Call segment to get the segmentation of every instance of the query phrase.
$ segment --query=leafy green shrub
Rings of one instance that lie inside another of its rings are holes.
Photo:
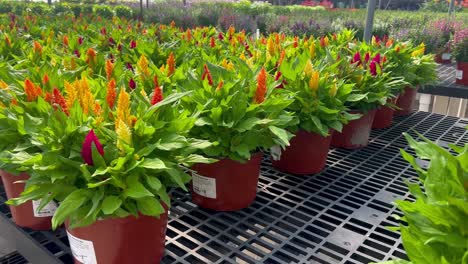
[[[49,6],[44,4],[39,4],[31,6],[31,12],[36,15],[43,15],[47,14],[51,11]]]
[[[130,7],[121,5],[119,5],[114,8],[115,14],[116,16],[120,17],[124,17],[128,19],[134,18],[133,17],[133,11]]]
[[[0,2],[0,14],[3,13],[8,13],[12,11],[13,7],[9,2]]]
[[[93,5],[82,5],[81,7],[83,15],[84,14],[92,14],[93,12]]]
[[[71,6],[66,3],[61,3],[59,4],[55,4],[53,10],[53,12],[55,15],[62,14],[70,13],[71,11]]]
[[[411,262],[396,260],[385,263],[403,263],[468,263],[468,233],[467,229],[468,209],[468,143],[463,147],[450,145],[451,151],[458,153],[454,157],[450,152],[425,138],[420,135],[422,142],[417,142],[410,135],[404,134],[410,146],[414,149],[418,158],[430,161],[427,169],[421,167],[417,162],[416,158],[405,151],[401,150],[403,156],[414,168],[420,177],[420,183],[407,182],[410,191],[416,200],[414,202],[401,200],[396,202],[399,209],[403,211],[404,216],[400,218],[404,223],[395,229],[401,232],[404,247]]]
[[[73,13],[75,17],[81,16],[79,15],[82,13],[84,13],[82,9],[82,6],[81,5],[73,4],[74,5],[70,5],[71,10]]]
[[[93,10],[95,14],[104,18],[111,18],[114,16],[114,12],[113,11],[109,6],[101,5],[97,5],[95,6],[94,6]]]
[[[15,3],[15,4],[11,6],[13,7],[11,11],[11,12],[17,15],[22,15],[27,6],[26,4],[20,3]]]

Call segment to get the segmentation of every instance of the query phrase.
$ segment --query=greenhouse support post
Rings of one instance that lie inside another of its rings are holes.
[[[364,33],[364,39],[366,42],[370,42],[372,36],[372,32],[374,17],[375,10],[376,4],[376,0],[368,0],[367,11],[366,19],[366,23]]]
[[[449,15],[451,15],[453,13],[454,9],[455,1],[457,0],[451,0],[450,2],[449,11]]]

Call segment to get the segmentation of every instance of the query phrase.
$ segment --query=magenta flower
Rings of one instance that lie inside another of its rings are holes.
[[[126,63],[126,67],[127,69],[132,71],[133,73],[134,69],[132,65],[131,64],[131,63]]]
[[[374,61],[372,61],[369,66],[370,72],[372,76],[376,76],[377,74],[377,63]]]
[[[358,66],[362,64],[361,56],[359,52],[356,52],[353,57],[353,58],[351,62],[352,64],[357,63]]]
[[[368,51],[365,56],[365,63],[367,64],[369,62],[370,58],[370,54]]]
[[[381,55],[378,53],[372,60],[372,61],[377,63],[380,64],[381,62]]]
[[[115,41],[111,36],[108,40],[110,46],[114,46],[115,45]]]
[[[223,40],[224,38],[223,33],[221,32],[219,32],[218,37],[219,40]]]
[[[118,44],[117,48],[120,53],[122,50],[122,45],[120,44]]]
[[[79,51],[80,50],[74,50],[74,54],[79,58],[81,55]]]
[[[91,130],[87,135],[82,145],[82,149],[81,154],[83,159],[85,163],[91,166],[95,165],[94,164],[92,157],[92,144],[94,143],[98,152],[103,156],[104,154],[104,150],[93,130]]]
[[[83,38],[81,36],[78,38],[78,42],[80,46],[83,42]]]
[[[129,86],[132,90],[136,88],[136,84],[134,80],[132,79],[130,79],[129,84]]]
[[[102,27],[104,28],[101,28],[101,31],[100,31],[102,35],[106,35],[107,33],[106,28]]]
[[[130,49],[132,49],[136,48],[137,44],[135,40],[132,40],[130,44]]]

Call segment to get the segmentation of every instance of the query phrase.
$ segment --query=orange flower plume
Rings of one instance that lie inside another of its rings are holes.
[[[97,61],[96,55],[97,55],[95,50],[93,48],[89,48],[87,52],[87,60],[86,60],[88,64],[93,65],[95,65]]]
[[[158,103],[163,100],[163,97],[162,90],[159,86],[155,86],[151,102],[152,105],[154,105]]]
[[[221,80],[218,85],[216,89],[217,91],[221,90],[224,84],[223,80]]]
[[[257,87],[255,93],[254,102],[258,104],[262,103],[265,99],[265,97],[267,90],[266,81],[267,75],[266,71],[264,67],[263,66],[260,72],[257,77]]]
[[[34,41],[33,44],[33,48],[34,52],[40,55],[42,54],[42,48],[41,44],[37,41]]]
[[[112,77],[112,73],[114,68],[114,65],[111,60],[106,60],[105,67],[106,75],[108,80]]]
[[[66,101],[64,97],[61,93],[57,88],[54,88],[53,91],[53,104],[55,109],[57,106],[57,105],[61,107],[62,110],[68,117],[69,113]]]
[[[174,74],[175,70],[175,58],[172,52],[171,52],[167,60],[168,69],[167,76],[172,76],[170,75]]]
[[[110,108],[112,109],[114,107],[117,94],[116,93],[116,81],[113,79],[111,79],[109,83],[108,83],[106,99],[107,102],[109,107]]]
[[[215,42],[215,38],[213,37],[211,37],[210,40],[210,47],[213,48],[216,46]]]
[[[42,89],[37,85],[36,85],[33,83],[28,79],[26,79],[24,88],[26,96],[28,101],[33,101],[37,99],[37,97],[42,95]]]
[[[67,35],[64,35],[63,38],[63,43],[65,46],[69,46],[69,39]]]

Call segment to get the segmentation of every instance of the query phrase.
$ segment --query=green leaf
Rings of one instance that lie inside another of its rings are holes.
[[[125,196],[138,199],[138,198],[149,197],[154,196],[151,192],[147,190],[141,182],[139,182],[139,176],[135,174],[133,174],[128,177],[127,182],[127,187],[128,187],[124,192],[124,196]]]
[[[366,98],[367,98],[368,94],[367,93],[365,94],[350,94],[347,99],[348,102],[357,102],[362,100]]]
[[[118,208],[120,208],[122,201],[118,196],[108,196],[103,200],[102,207],[102,211],[107,215],[113,214]]]
[[[103,168],[107,167],[106,163],[104,159],[98,151],[95,144],[93,142],[92,145],[92,155],[93,163],[96,168]]]
[[[89,191],[84,189],[80,189],[73,192],[64,199],[59,205],[52,219],[52,228],[55,230],[59,226],[72,214],[85,203],[88,199]]]
[[[167,172],[174,183],[185,191],[188,191],[185,185],[190,179],[190,177],[187,178],[185,173],[178,169],[168,169]]]
[[[140,167],[147,168],[147,169],[160,170],[166,169],[168,168],[164,163],[163,161],[157,158],[152,158],[154,159],[145,159],[140,165]]]
[[[148,198],[138,199],[137,201],[137,205],[139,212],[140,212],[144,215],[151,216],[155,216],[155,217],[159,216],[165,212],[164,208],[161,204],[156,198],[152,197],[146,197]]]
[[[146,175],[145,178],[147,183],[153,190],[158,191],[162,186],[161,182],[160,181],[157,177],[153,176],[150,176]]]
[[[252,117],[245,119],[237,125],[236,130],[240,132],[243,132],[252,129],[260,120],[259,118],[255,117]]]
[[[287,132],[286,131],[286,130],[279,128],[275,126],[270,126],[269,129],[273,134],[277,136],[280,141],[285,145],[288,146],[289,144],[289,137]]]

